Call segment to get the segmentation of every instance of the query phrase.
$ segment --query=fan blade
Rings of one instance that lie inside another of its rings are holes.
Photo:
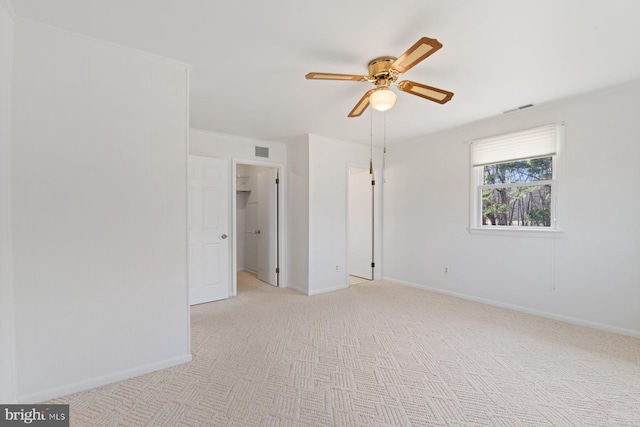
[[[441,104],[448,102],[455,95],[451,92],[433,87],[421,84],[411,81],[406,80],[398,83],[399,88],[403,91]]]
[[[425,37],[423,37],[398,58],[394,62],[390,67],[399,72],[404,73],[420,62],[441,48],[442,44],[438,40]]]
[[[323,73],[312,72],[305,75],[306,79],[325,80],[334,80],[355,81],[366,81],[368,77],[360,75],[345,74]]]
[[[370,95],[377,89],[372,89],[367,91],[364,96],[360,99],[356,105],[348,115],[348,117],[357,117],[361,115],[366,109],[369,105],[370,101]]]

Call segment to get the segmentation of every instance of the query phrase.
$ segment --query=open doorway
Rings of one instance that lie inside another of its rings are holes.
[[[375,187],[372,183],[376,177],[371,175],[369,169],[349,167],[348,212],[349,216],[348,221],[348,263],[349,285],[355,284],[374,279],[375,263],[374,240],[375,236],[374,219],[375,205],[374,201]]]
[[[237,164],[235,180],[236,202],[234,211],[236,228],[235,241],[236,271],[238,275],[249,275],[254,276],[266,285],[280,286],[279,261],[280,246],[279,231],[280,222],[279,207],[280,192],[279,187],[279,169],[275,167],[245,164]]]

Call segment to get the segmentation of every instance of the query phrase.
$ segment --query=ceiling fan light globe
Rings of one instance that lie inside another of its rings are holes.
[[[378,111],[385,111],[393,108],[396,102],[397,96],[394,92],[386,88],[375,90],[371,95],[370,100],[372,108]]]

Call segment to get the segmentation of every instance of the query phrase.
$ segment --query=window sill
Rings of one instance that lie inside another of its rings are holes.
[[[564,232],[560,230],[556,229],[533,228],[529,227],[525,228],[502,227],[496,226],[488,226],[484,227],[472,227],[468,228],[468,233],[475,235],[509,236],[522,237],[536,237],[559,238],[563,236]]]

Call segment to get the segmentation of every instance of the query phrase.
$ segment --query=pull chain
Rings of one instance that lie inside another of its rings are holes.
[[[383,145],[382,166],[382,183],[386,183],[385,169],[386,163],[386,155],[387,151],[386,142],[386,133],[387,135],[386,126],[386,110],[384,113],[384,134]]]
[[[386,126],[386,110],[384,113],[384,131],[383,148],[383,152],[385,155],[387,151],[386,146],[386,133],[387,135]]]
[[[373,108],[370,108],[370,174],[373,175],[373,164],[372,160],[373,154],[373,129],[372,131],[373,125]]]

